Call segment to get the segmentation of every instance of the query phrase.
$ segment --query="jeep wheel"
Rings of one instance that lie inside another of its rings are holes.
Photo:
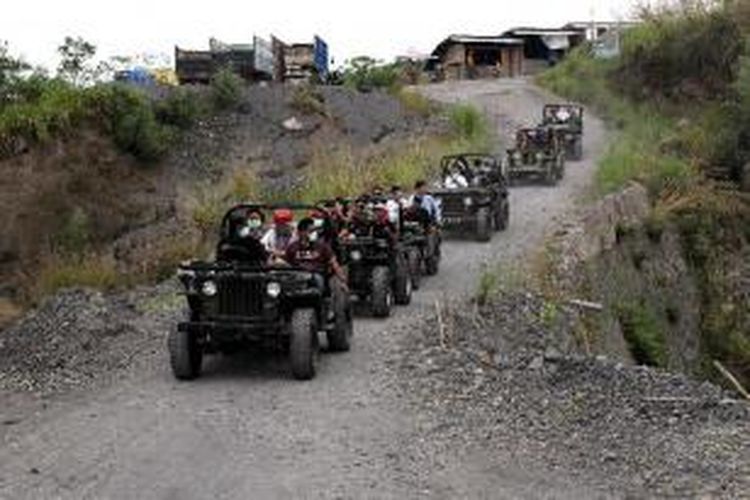
[[[192,380],[200,376],[201,372],[203,353],[194,332],[179,331],[176,327],[169,332],[168,341],[168,346],[171,368],[174,376],[180,380]]]
[[[333,304],[335,315],[334,329],[326,334],[330,351],[335,352],[346,352],[350,350],[353,331],[352,308],[348,293],[342,288],[340,284],[335,283],[333,293]]]
[[[312,309],[297,309],[292,312],[290,323],[290,357],[292,374],[295,379],[300,380],[310,380],[315,376],[318,353],[317,330],[316,312]]]
[[[414,290],[418,290],[421,284],[422,266],[422,262],[421,256],[419,250],[413,249],[408,253],[409,271],[411,276],[412,286]]]
[[[554,186],[558,183],[557,166],[555,161],[549,161],[546,165],[544,176],[544,183],[550,186]]]
[[[583,144],[582,137],[580,136],[575,139],[574,145],[574,151],[572,157],[573,161],[581,161],[583,158]]]
[[[411,303],[413,284],[407,258],[403,255],[397,259],[396,274],[394,280],[394,293],[395,303],[399,305],[407,305]]]
[[[372,291],[371,296],[372,312],[375,317],[386,317],[390,316],[393,300],[393,295],[391,287],[390,272],[388,268],[384,266],[380,266],[373,269],[371,277],[371,283]]]
[[[478,209],[476,216],[476,237],[478,241],[485,242],[490,241],[491,237],[491,228],[492,222],[488,207],[483,207]]]
[[[495,226],[497,231],[503,231],[507,229],[509,224],[510,211],[509,202],[506,198],[501,205],[500,209],[496,212],[495,217],[496,221]]]

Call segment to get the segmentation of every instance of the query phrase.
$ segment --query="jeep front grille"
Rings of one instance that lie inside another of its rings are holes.
[[[465,212],[465,208],[464,201],[465,196],[448,195],[450,196],[441,197],[442,203],[442,208],[443,214],[461,214]]]
[[[219,283],[218,299],[219,308],[218,313],[223,316],[253,316],[260,315],[263,310],[263,304],[264,282],[261,280],[252,280],[234,276],[223,278]]]

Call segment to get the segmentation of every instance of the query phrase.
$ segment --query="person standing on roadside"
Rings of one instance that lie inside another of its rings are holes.
[[[415,192],[411,199],[410,205],[417,205],[419,208],[423,209],[429,218],[431,224],[440,226],[442,219],[442,212],[439,204],[435,198],[430,194],[425,180],[418,180],[414,185]]]

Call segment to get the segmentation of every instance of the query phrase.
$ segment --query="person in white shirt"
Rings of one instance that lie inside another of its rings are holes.
[[[286,249],[295,238],[293,227],[293,214],[291,210],[287,209],[279,209],[274,211],[273,216],[273,227],[270,228],[261,239],[261,242],[274,260],[283,259],[286,253]]]

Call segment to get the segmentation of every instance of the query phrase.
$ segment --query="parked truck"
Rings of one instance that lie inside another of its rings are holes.
[[[205,51],[185,50],[178,47],[175,48],[175,70],[180,84],[207,84],[218,71],[223,68],[228,68],[248,82],[273,79],[275,60],[273,56],[271,43],[266,41],[259,37],[254,37],[252,44],[228,44],[212,38],[209,43],[209,50]]]
[[[286,45],[284,51],[284,62],[285,72],[284,79],[288,81],[314,81],[323,82],[327,80],[329,71],[328,60],[328,46],[326,42],[319,37],[315,36],[313,43],[294,44]]]

